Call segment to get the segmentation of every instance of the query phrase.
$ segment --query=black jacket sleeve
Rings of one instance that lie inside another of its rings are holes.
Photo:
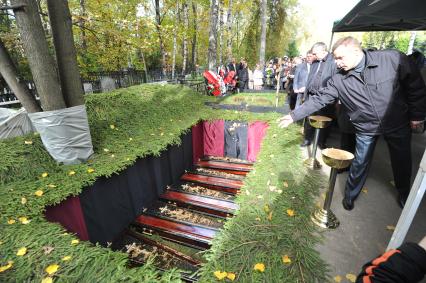
[[[414,283],[422,280],[426,272],[426,252],[420,245],[413,243],[406,243],[396,250],[391,250],[387,252],[363,266],[362,271],[357,278],[356,283]]]
[[[400,53],[399,74],[399,78],[403,86],[406,91],[408,106],[409,106],[410,119],[416,121],[424,120],[426,113],[426,88],[425,83],[422,78],[420,72],[412,61],[404,54]]]
[[[315,95],[309,96],[309,99],[298,108],[292,112],[290,114],[293,120],[296,121],[300,120],[319,110],[323,108],[327,105],[335,102],[338,97],[338,91],[333,82],[333,77],[327,83],[327,87],[317,90],[313,89],[309,91],[312,93],[313,91]]]

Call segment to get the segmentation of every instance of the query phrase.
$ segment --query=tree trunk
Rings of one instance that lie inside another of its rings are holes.
[[[49,15],[56,54],[58,66],[62,92],[67,108],[84,104],[83,89],[78,66],[72,30],[72,22],[67,0],[47,0]]]
[[[177,44],[177,37],[176,32],[177,34],[176,28],[174,28],[173,43],[172,60],[172,80],[174,80],[175,76],[176,62]]]
[[[266,40],[266,28],[267,8],[267,0],[261,0],[261,35],[260,42],[259,61],[262,64],[266,63],[265,62]]]
[[[44,111],[61,109],[66,107],[61,91],[61,89],[54,61],[49,52],[42,25],[37,8],[36,1],[30,0],[11,0],[12,5],[24,4],[26,8],[15,9],[14,12],[17,25],[19,29],[24,50],[27,57],[34,81],[41,101],[41,105]]]
[[[183,53],[182,74],[183,76],[186,75],[187,70],[188,52],[188,39],[187,32],[189,28],[189,20],[188,5],[185,0],[182,8],[184,25],[183,44]]]
[[[156,23],[156,28],[159,39],[160,50],[162,58],[161,67],[163,76],[167,75],[166,74],[166,54],[163,40],[162,36],[161,27],[161,22],[160,7],[159,0],[155,0]]]
[[[218,28],[219,44],[218,52],[219,58],[219,64],[220,66],[223,65],[223,24],[224,26],[223,17],[224,12],[223,8],[224,4],[223,0],[219,0],[219,30]]]
[[[3,43],[0,38],[0,73],[16,97],[20,100],[21,104],[26,110],[29,113],[39,112],[42,111],[36,100],[34,96],[32,96],[25,84],[21,81],[19,77],[15,66],[10,56]]]
[[[208,57],[208,66],[209,70],[214,71],[217,63],[217,32],[218,10],[218,0],[211,0],[210,24],[209,38]]]
[[[192,2],[193,18],[193,29],[192,48],[192,65],[194,70],[196,70],[197,60],[197,35],[198,31],[197,12],[197,5],[195,1]]]
[[[227,55],[229,63],[231,61],[233,56],[232,51],[232,12],[233,0],[229,0],[229,3],[227,15],[227,25],[228,29],[227,44]]]
[[[80,0],[80,5],[81,13],[79,21],[78,20],[81,34],[81,44],[84,54],[86,54],[87,48],[87,39],[85,27],[85,23],[87,15],[86,11],[85,0]]]

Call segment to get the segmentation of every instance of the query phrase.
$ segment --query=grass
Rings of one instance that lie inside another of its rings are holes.
[[[151,262],[139,268],[128,268],[127,255],[86,242],[72,243],[77,237],[66,232],[60,225],[47,222],[43,215],[46,206],[57,204],[72,195],[79,195],[85,187],[90,186],[99,176],[111,176],[132,165],[137,159],[150,155],[157,155],[169,145],[180,143],[179,136],[200,120],[221,119],[256,121],[260,120],[268,122],[270,126],[253,170],[246,179],[242,192],[236,200],[241,207],[235,217],[226,222],[225,227],[214,240],[212,248],[204,255],[206,263],[200,272],[201,282],[216,282],[214,272],[219,270],[235,273],[237,282],[325,282],[327,267],[313,247],[319,241],[309,218],[314,206],[314,198],[319,187],[325,185],[325,180],[304,170],[298,148],[299,138],[297,125],[285,130],[277,128],[276,120],[279,116],[272,113],[255,114],[246,112],[214,110],[205,106],[204,102],[209,98],[199,95],[188,88],[177,86],[144,85],[114,91],[106,94],[95,94],[87,96],[86,105],[95,153],[92,159],[85,164],[64,166],[56,164],[45,150],[38,135],[31,135],[0,141],[0,153],[2,160],[0,167],[0,271],[0,282],[39,282],[48,275],[45,269],[52,264],[59,264],[59,269],[51,276],[55,282],[180,282],[179,273],[174,269],[160,275]],[[252,267],[260,262],[265,264],[265,272],[255,272]],[[17,251],[23,247],[27,248],[27,254],[17,257]],[[281,258],[287,254],[291,260],[290,264],[284,263]],[[38,190],[43,190],[43,195],[39,197],[34,194]],[[63,256],[71,256],[71,260],[63,261]],[[289,217],[288,210],[294,211],[294,215]],[[11,261],[9,269],[4,268]]]

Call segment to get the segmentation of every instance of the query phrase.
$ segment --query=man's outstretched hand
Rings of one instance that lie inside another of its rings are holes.
[[[290,115],[286,115],[282,117],[283,118],[278,119],[278,124],[279,122],[278,126],[281,128],[285,128],[287,127],[294,122],[291,116]]]

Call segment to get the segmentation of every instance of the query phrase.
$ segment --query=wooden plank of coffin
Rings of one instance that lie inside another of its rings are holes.
[[[209,186],[209,188],[217,189],[218,190],[222,190],[236,194],[241,187],[242,187],[243,183],[241,180],[233,180],[221,178],[210,176],[198,175],[200,174],[184,173],[186,174],[182,175],[181,180],[191,182],[198,183]]]
[[[250,161],[241,159],[225,157],[206,156],[205,156],[200,159],[203,161],[212,161],[230,164],[238,164],[250,166],[253,166],[254,163]]]
[[[196,168],[197,167],[204,168],[209,168],[219,170],[224,172],[229,173],[240,175],[245,175],[253,169],[252,165],[244,164],[240,164],[224,162],[221,162],[209,160],[201,160],[195,163]]]
[[[216,216],[223,217],[228,217],[234,214],[234,211],[239,208],[234,202],[230,201],[223,200],[211,197],[202,196],[189,193],[185,192],[180,192],[171,190],[167,190],[164,194],[160,195],[160,199],[173,202],[182,207],[188,208],[205,213]]]
[[[135,224],[140,227],[145,228],[154,232],[167,239],[180,243],[185,244],[192,247],[200,249],[208,249],[211,245],[211,241],[215,235],[217,230],[199,226],[180,223],[174,221],[170,219],[164,219],[153,216],[145,215],[140,215],[136,220]]]

